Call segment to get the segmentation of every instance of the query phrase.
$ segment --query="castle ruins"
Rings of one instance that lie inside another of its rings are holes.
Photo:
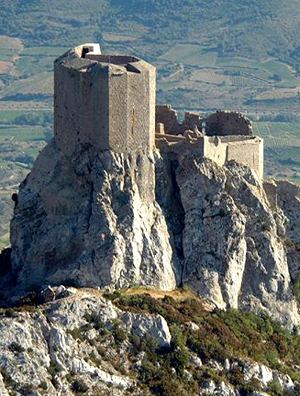
[[[183,121],[179,123],[176,111],[167,105],[156,106],[155,94],[156,88],[156,71],[154,66],[134,56],[102,55],[99,44],[90,43],[81,45],[69,51],[55,61],[54,70],[55,87],[54,104],[54,131],[56,145],[69,157],[78,145],[89,144],[100,151],[109,149],[118,153],[158,148],[162,153],[169,152],[180,153],[188,149],[210,159],[222,166],[231,160],[248,166],[254,170],[260,178],[263,178],[263,139],[253,135],[250,121],[239,113],[219,111],[201,119],[198,113],[187,112]]]
[[[232,160],[245,165],[254,170],[261,179],[263,178],[263,160],[264,156],[263,139],[253,135],[251,124],[249,120],[239,113],[234,112],[218,111],[201,120],[199,113],[186,112],[183,122],[179,124],[176,111],[166,104],[162,106],[156,106],[156,147],[163,152],[173,152],[178,153],[188,150],[199,153],[199,156],[209,158],[221,166]]]

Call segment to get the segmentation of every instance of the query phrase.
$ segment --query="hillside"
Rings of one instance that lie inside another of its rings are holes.
[[[211,306],[188,291],[178,290],[171,293],[159,293],[154,290],[141,289],[125,290],[111,294],[103,294],[94,290],[61,287],[44,289],[38,302],[32,296],[16,308],[0,309],[0,392],[2,396],[17,395],[41,395],[54,396],[61,394],[68,396],[78,395],[97,396],[116,395],[152,396],[156,395],[171,396],[219,395],[226,396],[299,396],[299,367],[300,337],[289,333],[266,316],[261,317],[232,310],[227,312],[212,310]]]
[[[83,39],[97,40],[105,32],[120,32],[127,30],[129,26],[141,28],[138,43],[134,43],[134,47],[147,43],[154,57],[163,50],[160,44],[170,44],[170,40],[185,42],[193,41],[208,47],[217,48],[227,55],[249,56],[258,59],[270,56],[274,56],[281,60],[290,62],[297,57],[297,37],[299,33],[299,1],[291,0],[288,5],[276,0],[271,3],[267,0],[245,1],[225,1],[217,0],[211,1],[199,0],[195,1],[187,0],[183,1],[173,0],[171,10],[169,1],[143,0],[99,0],[88,0],[83,4],[78,1],[66,1],[62,3],[56,0],[51,2],[51,8],[48,2],[42,1],[31,1],[21,2],[17,0],[13,0],[8,3],[3,3],[0,18],[1,26],[0,34],[17,37],[24,39],[26,44],[37,46],[45,45],[56,46],[62,45],[61,39],[63,31],[64,42],[69,46],[74,44]],[[136,28],[132,33],[138,33]]]

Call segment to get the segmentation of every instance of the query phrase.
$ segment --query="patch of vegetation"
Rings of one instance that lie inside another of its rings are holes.
[[[57,388],[58,384],[59,385],[57,380],[56,377],[56,376],[61,370],[57,364],[51,360],[50,365],[47,369],[48,372],[51,378],[51,382],[54,387]]]
[[[112,325],[112,329],[111,331],[114,338],[114,340],[117,346],[120,346],[127,338],[128,337],[127,332],[123,325],[119,320],[115,320]]]
[[[81,379],[76,379],[72,382],[71,386],[71,390],[76,394],[85,394],[89,389],[88,385]]]
[[[22,385],[19,389],[18,387],[18,392],[23,396],[32,396],[34,394],[35,388],[30,384],[26,384]]]
[[[9,346],[9,350],[15,353],[20,354],[18,353],[23,353],[25,350],[21,345],[16,342],[13,341]]]
[[[46,381],[42,381],[39,386],[41,389],[46,390],[48,389],[48,386]]]
[[[279,396],[283,394],[283,389],[280,383],[275,381],[273,381],[268,383],[268,391],[270,391],[273,395],[277,395]]]
[[[81,327],[79,328],[75,328],[71,330],[69,329],[68,328],[67,333],[71,335],[75,340],[79,340],[84,341],[84,330],[86,330],[86,329]]]
[[[240,366],[233,370],[219,372],[204,365],[213,360],[224,363],[226,359],[237,361],[253,361],[264,364],[285,374],[289,374],[294,381],[300,382],[300,374],[296,367],[300,365],[300,337],[290,333],[279,324],[273,321],[268,316],[258,316],[252,313],[245,313],[235,310],[230,310],[226,312],[218,310],[211,312],[206,311],[198,298],[191,298],[184,300],[175,300],[170,297],[155,299],[146,294],[140,295],[125,295],[119,292],[109,295],[110,299],[121,309],[137,313],[142,312],[162,315],[167,321],[173,338],[169,350],[161,350],[147,337],[143,339],[131,336],[130,340],[134,349],[131,354],[133,359],[143,350],[145,353],[138,379],[154,394],[170,395],[175,394],[194,394],[196,389],[206,381],[212,379],[218,383],[222,381],[229,382],[246,395],[252,391],[261,389],[261,384],[255,380],[246,383]],[[199,368],[191,367],[190,359],[192,352],[202,359],[204,366]],[[273,395],[278,395],[278,385],[271,383],[269,393]],[[191,320],[198,326],[198,330],[192,330],[188,324]],[[186,375],[187,371],[191,374],[190,378]]]
[[[100,316],[95,313],[91,314],[86,314],[85,317],[86,320],[90,326],[99,332],[99,335],[104,337],[110,333],[108,329],[105,324],[102,320]]]

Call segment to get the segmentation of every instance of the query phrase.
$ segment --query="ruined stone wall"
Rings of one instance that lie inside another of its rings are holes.
[[[195,130],[196,127],[200,132],[202,129],[202,124],[205,125],[205,134],[208,136],[231,136],[235,135],[242,136],[252,136],[252,126],[250,121],[240,113],[223,111],[218,111],[202,119],[199,113],[195,112],[186,112],[185,115],[184,120],[180,123],[178,119],[177,112],[169,105],[156,105],[156,125],[164,124],[164,129],[166,134],[174,134],[172,135],[182,134],[187,130]]]
[[[188,137],[160,134],[162,135],[157,135],[156,146],[163,152],[171,152],[179,154],[182,154],[188,150],[191,154],[196,152],[199,158],[207,158],[212,160],[220,166],[224,166],[229,161],[233,160],[244,165],[248,166],[255,171],[260,178],[263,178],[263,163],[264,159],[263,150],[263,141],[260,137],[239,136],[230,136],[222,137],[216,136],[212,137],[206,136],[195,139],[189,139]]]
[[[55,141],[57,145],[66,155],[70,155],[82,144],[89,143],[97,152],[109,149],[117,153],[153,149],[155,137],[155,68],[147,63],[134,57],[118,56],[110,56],[88,53],[84,58],[80,56],[80,46],[64,55],[55,62],[54,71],[55,75],[54,118]]]
[[[227,161],[234,160],[239,163],[246,165],[256,171],[257,175],[261,178],[263,178],[264,149],[263,148],[263,139],[256,137],[252,139],[230,142],[227,143],[228,147],[227,157]]]
[[[156,108],[156,124],[163,124],[164,126],[164,130],[166,134],[171,134],[175,135],[179,133],[180,131],[180,125],[178,121],[177,114],[177,112],[173,109],[172,109],[170,105],[157,105]]]
[[[191,141],[183,137],[168,135],[171,136],[170,141],[164,138],[160,138],[156,139],[156,146],[161,152],[168,153],[175,153],[181,155],[188,151],[192,153],[196,153],[200,157],[204,157],[204,139],[200,139],[193,141]]]
[[[218,164],[219,166],[223,166],[226,163],[227,159],[227,145],[226,143],[222,143],[220,138],[216,136],[216,137],[211,138],[206,136],[204,138],[204,157],[208,158],[212,160]]]
[[[210,115],[205,119],[206,125],[206,135],[213,136],[217,135],[221,136],[228,135],[245,135],[252,136],[252,129],[251,122],[245,117],[240,113],[234,112],[218,111]]]
[[[156,105],[156,125],[163,124],[165,133],[171,135],[183,134],[187,130],[194,130],[196,126],[201,131],[201,123],[200,114],[196,112],[185,112],[185,117],[182,123],[179,122],[177,112],[169,105]]]

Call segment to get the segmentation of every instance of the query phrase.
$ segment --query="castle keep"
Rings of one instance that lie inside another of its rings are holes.
[[[155,102],[156,79],[155,67],[140,59],[132,56],[106,55],[101,54],[99,44],[83,44],[69,51],[55,61],[54,70],[55,87],[54,106],[54,127],[56,144],[65,155],[70,156],[79,145],[86,144],[93,146],[96,150],[101,151],[108,149],[118,153],[123,153],[157,148],[164,152],[179,153],[189,149],[203,157],[210,158],[221,166],[232,159],[255,170],[259,177],[263,178],[263,140],[253,135],[250,121],[237,112],[217,112],[202,119],[198,113],[186,113],[183,122],[179,123],[176,112],[169,105],[157,106]]]
[[[54,66],[54,121],[55,141],[58,147],[67,155],[71,155],[78,144],[90,144],[97,150],[101,151],[108,149],[118,152],[125,152],[140,149],[153,149],[154,145],[155,123],[155,87],[156,78],[155,67],[138,58],[130,56],[102,55],[98,44],[85,44],[71,50],[56,60]]]

